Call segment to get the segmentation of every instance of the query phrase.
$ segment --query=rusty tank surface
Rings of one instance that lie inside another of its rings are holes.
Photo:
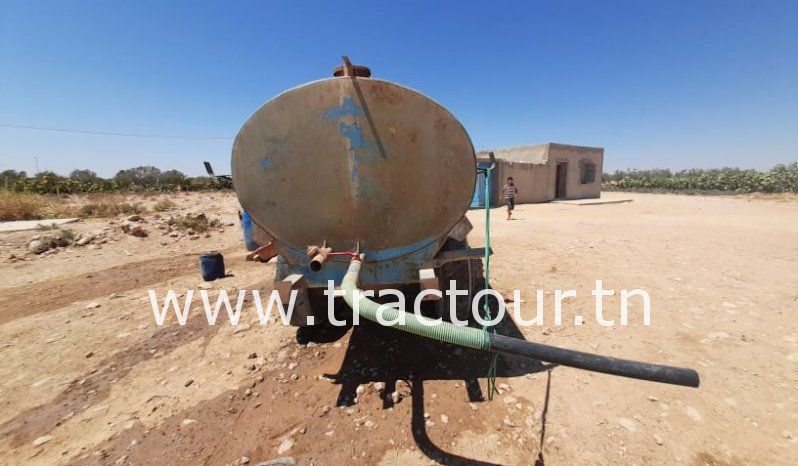
[[[255,222],[283,244],[304,250],[306,246],[326,240],[333,249],[351,249],[358,240],[365,254],[388,258],[400,254],[413,245],[424,246],[445,234],[464,215],[474,193],[475,153],[468,134],[455,117],[439,104],[415,91],[387,81],[376,79],[338,77],[317,81],[289,90],[266,103],[247,121],[235,140],[232,162],[234,186],[242,205]]]
[[[334,76],[292,88],[267,101],[248,119],[236,137],[232,152],[232,178],[237,196],[254,223],[271,237],[270,252],[280,256],[276,280],[279,288],[326,288],[329,279],[339,284],[349,263],[347,255],[337,253],[356,250],[366,256],[360,282],[374,288],[426,281],[432,287],[435,270],[445,262],[462,261],[480,257],[482,250],[467,248],[464,237],[471,227],[464,215],[472,199],[476,177],[476,158],[471,139],[461,123],[444,107],[419,92],[389,81],[373,78],[367,67],[347,65],[334,69]],[[447,255],[438,257],[444,248]]]

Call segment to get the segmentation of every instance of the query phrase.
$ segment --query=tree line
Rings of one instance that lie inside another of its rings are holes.
[[[603,188],[608,190],[698,192],[782,193],[787,192],[798,193],[798,161],[788,164],[778,164],[767,172],[731,167],[704,169],[689,169],[677,171],[666,169],[653,169],[645,170],[627,169],[603,174]],[[0,172],[0,187],[8,191],[42,194],[62,194],[131,191],[154,191],[167,192],[233,188],[229,180],[212,177],[190,177],[177,170],[162,170],[153,166],[141,166],[118,171],[113,178],[100,178],[93,170],[77,169],[65,177],[49,171],[40,172],[30,177],[25,171],[7,170]]]
[[[212,177],[189,177],[176,169],[163,171],[153,166],[140,166],[118,171],[113,178],[102,178],[93,171],[86,169],[76,169],[65,177],[50,171],[39,172],[30,177],[25,171],[7,170],[0,172],[0,187],[9,191],[42,194],[62,194],[131,191],[158,191],[162,192],[191,191],[209,189],[230,189],[232,185],[229,180]]]

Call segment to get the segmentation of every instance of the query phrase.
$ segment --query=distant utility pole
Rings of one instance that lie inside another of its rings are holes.
[[[34,156],[35,166],[35,174],[39,172],[38,159],[38,157],[36,156]]]

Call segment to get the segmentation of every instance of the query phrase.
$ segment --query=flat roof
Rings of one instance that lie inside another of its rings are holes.
[[[582,146],[549,142],[551,143],[546,143],[505,148],[478,151],[476,154],[478,158],[488,158],[488,154],[492,151],[497,159],[506,160],[516,162],[538,164],[542,164],[547,163],[551,147],[576,150],[599,151],[603,152],[603,148],[598,147]]]

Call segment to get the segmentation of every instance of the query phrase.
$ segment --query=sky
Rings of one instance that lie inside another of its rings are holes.
[[[371,68],[374,76],[415,88],[448,108],[465,125],[477,150],[549,142],[605,147],[605,171],[629,168],[683,168],[733,166],[761,169],[798,160],[798,1],[618,1],[472,2],[404,1],[326,2],[32,1],[0,0],[0,169],[52,170],[62,174],[85,167],[107,177],[122,169],[146,164],[196,175],[203,174],[202,160],[211,161],[219,174],[229,172],[232,139],[249,116],[262,104],[285,89],[329,76],[343,54]],[[199,139],[166,139],[85,134],[24,129],[19,126],[98,132],[190,137]]]

